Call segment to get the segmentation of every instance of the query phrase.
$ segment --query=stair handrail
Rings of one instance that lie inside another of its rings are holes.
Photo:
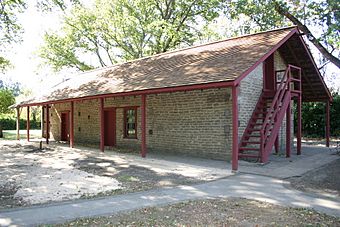
[[[267,138],[268,130],[267,130],[269,123],[272,123],[272,121],[278,113],[277,109],[274,111],[275,106],[277,106],[278,102],[281,101],[284,96],[286,88],[290,83],[290,65],[288,65],[287,69],[286,69],[283,77],[273,99],[267,115],[266,116],[263,122],[263,126],[260,131],[261,141],[262,148],[264,147],[264,143]],[[266,152],[263,149],[262,152]]]

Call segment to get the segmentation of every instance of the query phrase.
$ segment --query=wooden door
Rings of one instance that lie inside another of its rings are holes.
[[[276,80],[274,64],[274,54],[272,54],[265,60],[264,65],[264,77],[263,79],[264,81],[263,86],[264,84],[264,89],[268,91],[272,91],[276,90]]]
[[[69,128],[70,130],[69,126],[70,128],[69,116],[69,112],[64,112],[66,113],[61,113],[61,141],[69,141]]]
[[[116,128],[115,109],[111,109],[109,110],[105,110],[104,113],[104,145],[107,146],[115,146],[116,140]]]

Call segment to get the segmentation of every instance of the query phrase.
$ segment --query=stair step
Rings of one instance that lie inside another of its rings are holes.
[[[239,153],[238,156],[240,158],[260,158],[260,156],[255,154],[245,154]]]
[[[246,137],[258,137],[259,139],[260,135],[255,135],[249,134],[245,134]]]
[[[244,151],[246,150],[251,151],[258,151],[261,149],[257,148],[244,147],[240,147],[239,150]]]
[[[242,141],[242,143],[251,144],[261,144],[261,142],[257,141]]]
[[[250,125],[255,126],[262,126],[264,124],[262,123],[253,123]]]
[[[261,131],[261,129],[257,129],[253,128],[249,130],[251,132],[255,132],[258,131],[256,132]]]

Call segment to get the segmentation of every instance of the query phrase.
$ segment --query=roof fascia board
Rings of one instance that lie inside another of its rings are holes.
[[[40,102],[18,105],[14,106],[16,107],[39,106],[46,105],[76,101],[81,101],[95,99],[100,98],[121,97],[126,96],[147,95],[165,93],[179,92],[197,90],[220,88],[230,87],[234,86],[234,81],[223,81],[219,82],[215,82],[204,84],[185,85],[181,86],[173,87],[161,88],[151,89],[139,91],[135,91],[115,93],[106,94],[90,96],[75,98],[71,98],[53,101]]]
[[[263,62],[273,53],[280,47],[291,37],[296,33],[298,33],[298,30],[296,26],[290,33],[289,33],[267,53],[263,56],[252,66],[243,73],[236,79],[235,80],[235,85],[237,85],[250,73],[260,64]]]

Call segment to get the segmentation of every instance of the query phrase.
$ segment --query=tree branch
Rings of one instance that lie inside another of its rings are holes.
[[[274,1],[275,6],[275,10],[281,15],[285,17],[291,21],[293,23],[298,26],[298,27],[302,32],[306,34],[308,39],[321,53],[324,57],[335,65],[339,68],[340,68],[340,59],[337,58],[328,51],[315,37],[308,28],[308,27],[303,24],[299,19],[294,16],[289,12],[282,7],[278,2]]]

